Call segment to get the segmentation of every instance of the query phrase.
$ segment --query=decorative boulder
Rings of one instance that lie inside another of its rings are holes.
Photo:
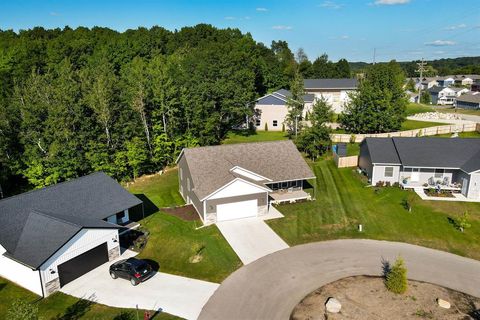
[[[339,313],[341,309],[341,303],[336,299],[332,297],[331,297],[329,298],[328,298],[325,304],[326,308],[326,311],[332,313]]]
[[[438,298],[437,301],[438,306],[442,308],[449,309],[450,309],[451,305],[448,301]]]

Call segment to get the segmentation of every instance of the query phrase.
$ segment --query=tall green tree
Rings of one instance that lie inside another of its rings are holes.
[[[407,99],[403,89],[403,85],[405,77],[401,68],[397,62],[392,61],[388,63],[379,63],[370,67],[367,72],[364,80],[362,80],[356,93],[352,94],[351,99],[340,116],[339,121],[341,125],[347,132],[356,133],[379,133],[399,130],[405,118],[405,112],[407,103]]]
[[[293,136],[294,134],[296,137],[302,128],[302,117],[304,109],[304,82],[303,78],[298,70],[297,70],[292,81],[290,86],[291,96],[287,100],[287,106],[288,112],[284,124],[286,125],[289,135]]]

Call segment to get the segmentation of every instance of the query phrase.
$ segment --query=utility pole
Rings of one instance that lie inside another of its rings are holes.
[[[374,48],[373,55],[373,65],[377,64],[376,63],[376,48]]]
[[[417,63],[418,69],[414,71],[420,74],[420,80],[419,93],[418,97],[419,101],[420,102],[422,90],[422,86],[423,72],[427,71],[426,70],[425,66],[427,65],[427,61],[426,63],[422,57],[421,62]]]

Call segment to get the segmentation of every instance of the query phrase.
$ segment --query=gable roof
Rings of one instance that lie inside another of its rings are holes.
[[[139,199],[127,191],[114,180],[102,172],[98,172],[83,177],[7,198],[0,201],[0,244],[7,250],[7,254],[16,260],[32,267],[36,268],[63,245],[67,241],[82,228],[114,228],[118,226],[102,221],[107,217],[142,203]]]
[[[473,139],[431,138],[421,137],[417,138],[398,137],[394,138],[367,138],[366,140],[373,163],[386,163],[399,164],[409,167],[446,168],[459,169],[469,173],[480,170],[480,139]],[[388,159],[393,162],[387,162]]]
[[[307,89],[357,89],[358,85],[357,79],[351,78],[342,78],[338,79],[304,79],[304,88]]]
[[[256,100],[256,103],[262,105],[286,105],[286,104],[288,100],[292,95],[290,91],[285,89],[280,89],[276,91],[266,95]],[[303,96],[303,101],[306,102],[313,102],[315,97],[313,94],[306,94],[304,95]]]
[[[458,104],[459,101],[460,102],[467,102],[480,104],[480,94],[463,94],[465,95],[461,95],[456,99]]]
[[[240,178],[247,181],[252,182],[252,181],[231,171],[231,169],[237,166],[272,180],[271,181],[253,182],[264,187],[266,183],[294,180],[308,179],[315,178],[315,176],[291,140],[286,141],[262,142],[202,147],[188,149],[184,149],[179,157],[185,157],[192,178],[192,182],[194,187],[193,191],[197,196],[201,200],[207,197],[217,190],[235,179]]]

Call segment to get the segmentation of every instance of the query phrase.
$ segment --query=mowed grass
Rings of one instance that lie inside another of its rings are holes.
[[[132,319],[136,318],[136,310],[132,309],[127,309],[115,308],[83,300],[58,292],[44,299],[17,285],[3,278],[0,278],[0,291],[1,295],[0,304],[0,319],[7,319],[7,313],[14,301],[20,299],[26,302],[32,303],[38,307],[39,314],[39,318],[44,320],[55,319],[95,319],[99,320],[126,319],[128,314],[132,317],[127,319]],[[160,313],[153,319],[162,320],[167,320],[182,319],[172,315],[164,313]],[[139,315],[142,319],[144,310],[139,310]]]
[[[317,177],[315,182],[317,187],[315,201],[279,206],[279,210],[284,214],[285,218],[268,221],[269,225],[291,246],[309,242],[345,238],[366,238],[406,242],[443,250],[480,260],[480,203],[423,201],[415,195],[415,202],[411,213],[404,209],[400,202],[413,191],[405,191],[398,188],[381,188],[367,187],[353,168],[337,169],[332,160],[328,158],[311,165]],[[463,233],[459,231],[449,222],[449,218],[458,218],[467,210],[470,216],[471,227]],[[358,224],[362,224],[365,228],[363,233],[357,232]]]
[[[461,138],[480,138],[480,132],[472,131],[474,132],[464,132],[458,133],[458,136]],[[450,137],[453,135],[451,134],[443,134],[434,136],[432,137]]]
[[[268,141],[287,140],[288,138],[286,132],[276,131],[233,131],[228,134],[226,139],[221,143],[225,144],[244,143],[255,142]]]
[[[201,228],[202,224],[200,220],[196,221],[187,221],[161,212],[161,207],[170,207],[185,204],[178,191],[178,184],[177,169],[170,169],[164,174],[137,181],[128,187],[129,191],[135,194],[143,194],[160,210],[140,221],[141,225],[147,228],[150,233],[150,237],[146,246],[138,257],[156,261],[160,266],[160,271],[214,282],[220,282],[242,265],[241,262],[215,225]],[[191,263],[190,258],[198,253],[202,254],[202,260],[197,263]]]
[[[480,109],[462,109],[460,108],[456,109],[452,107],[453,108],[450,108],[438,109],[439,112],[448,113],[455,113],[469,115],[473,115],[480,116]]]
[[[401,130],[405,131],[408,130],[420,129],[425,128],[437,126],[441,126],[448,125],[444,123],[440,123],[423,121],[409,120],[407,119],[402,123]]]
[[[409,116],[420,113],[432,112],[435,111],[433,107],[428,105],[415,103],[409,103],[406,108],[406,112],[407,116]]]

